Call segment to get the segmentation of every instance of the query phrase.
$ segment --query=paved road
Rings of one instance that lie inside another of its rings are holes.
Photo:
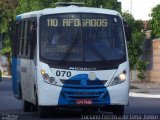
[[[38,113],[34,112],[31,112],[25,113],[22,111],[21,100],[18,100],[13,96],[12,89],[11,79],[5,78],[4,77],[1,83],[0,81],[0,120],[17,120],[16,118],[18,118],[18,120],[36,120],[39,119]],[[160,119],[160,98],[142,98],[130,97],[129,102],[130,100],[130,105],[127,107],[125,107],[125,114],[124,119],[132,119],[130,120],[137,119],[146,119],[153,120],[151,119],[158,120]],[[110,113],[101,112],[80,114],[82,113],[78,110],[60,110],[55,112],[55,114],[48,117],[49,120],[53,119],[58,120],[62,120],[66,119],[70,120],[72,119],[76,120],[90,119],[107,119],[108,117],[112,117]]]

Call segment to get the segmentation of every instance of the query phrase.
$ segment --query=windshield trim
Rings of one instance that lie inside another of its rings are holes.
[[[40,60],[40,61],[45,63],[49,65],[51,69],[52,68],[66,69],[70,69],[71,67],[80,68],[88,68],[92,70],[104,70],[108,69],[106,70],[113,69],[118,69],[119,65],[124,62],[126,61],[126,57],[123,58],[118,60],[105,61],[97,62],[67,62],[64,64],[62,64],[58,61],[54,61],[45,59],[41,57]]]

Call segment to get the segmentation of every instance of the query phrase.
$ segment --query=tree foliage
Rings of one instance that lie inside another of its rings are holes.
[[[152,18],[150,22],[150,26],[152,31],[152,35],[155,37],[159,38],[160,36],[160,26],[159,28],[160,24],[160,4],[158,5],[152,9],[151,16]]]
[[[2,43],[3,48],[1,52],[2,54],[7,52],[11,52],[11,46],[10,48],[11,44],[9,34],[10,26],[12,21],[15,16],[14,14],[14,10],[18,4],[18,1],[17,0],[13,0],[9,2],[6,0],[1,0],[0,3],[0,33],[4,34],[3,35],[3,45]]]
[[[2,43],[3,49],[1,51],[2,54],[8,53],[6,54],[8,65],[8,73],[10,76],[11,72],[10,68],[11,66],[10,54],[11,52],[11,43],[9,33],[10,35],[10,28],[12,21],[15,16],[14,15],[14,10],[17,6],[18,4],[18,0],[14,0],[10,1],[6,0],[1,0],[0,3],[0,33],[4,34],[3,35],[3,45]]]
[[[143,26],[143,22],[139,20],[140,21],[136,21],[133,16],[129,13],[127,12],[125,12],[122,14],[124,18],[127,22],[130,27],[131,25],[132,31],[132,40],[128,42],[128,49],[130,64],[130,68],[133,69],[134,69],[135,66],[143,52],[142,45],[143,45],[143,41],[144,37],[142,32],[141,31]]]
[[[129,13],[128,12],[124,12],[123,15],[124,19],[126,20],[130,27],[131,25],[132,29],[132,40],[128,42],[128,47],[129,59],[131,71],[132,70],[136,68],[138,71],[137,77],[141,80],[143,80],[145,78],[145,74],[144,73],[148,64],[148,62],[142,59],[143,50],[144,34],[142,31],[143,27],[143,21],[139,20],[136,21],[133,16]]]
[[[86,5],[86,6],[93,7],[98,7],[102,6],[104,8],[116,10],[120,12],[121,10],[121,4],[116,1],[118,0],[84,0],[84,1]]]
[[[137,77],[141,80],[143,81],[145,78],[145,73],[147,66],[149,63],[148,61],[140,60],[138,60],[136,64],[136,65],[138,72]]]
[[[40,5],[44,7],[41,8],[45,7],[45,8],[50,6],[53,7],[54,5],[54,3],[59,2],[84,2],[85,4],[85,6],[92,7],[98,7],[102,6],[104,8],[116,10],[120,12],[121,10],[121,5],[118,1],[117,3],[117,0],[47,0],[43,1],[41,0],[37,0],[39,4],[42,4]]]

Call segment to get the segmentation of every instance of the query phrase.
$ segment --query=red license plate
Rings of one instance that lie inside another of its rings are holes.
[[[92,104],[92,100],[88,100],[82,99],[84,100],[76,100],[76,104],[79,105],[91,105]]]

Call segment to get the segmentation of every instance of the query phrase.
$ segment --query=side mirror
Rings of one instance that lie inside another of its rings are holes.
[[[132,39],[132,28],[129,26],[128,25],[126,22],[127,21],[124,21],[124,25],[125,33],[126,40],[129,41]]]
[[[127,26],[126,28],[125,26],[125,30],[126,40],[129,41],[132,39],[132,32],[131,27]]]

